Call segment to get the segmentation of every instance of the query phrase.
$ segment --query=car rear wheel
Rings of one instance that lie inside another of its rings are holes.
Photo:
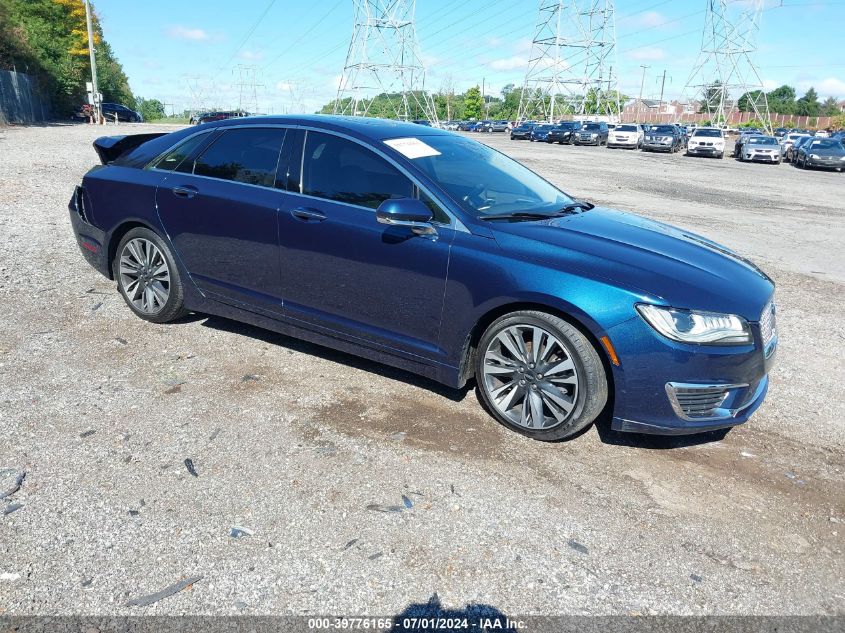
[[[167,244],[154,232],[146,228],[138,227],[127,232],[118,246],[113,264],[113,272],[118,284],[119,291],[130,308],[140,318],[157,323],[164,323],[177,319],[185,314],[184,301],[184,290],[174,258]]]
[[[484,406],[504,426],[521,434],[542,441],[560,440],[573,436],[594,421],[606,404],[608,395],[607,381],[601,360],[595,348],[580,330],[559,317],[539,311],[520,311],[499,318],[487,328],[479,343],[475,361],[475,369],[480,398]]]

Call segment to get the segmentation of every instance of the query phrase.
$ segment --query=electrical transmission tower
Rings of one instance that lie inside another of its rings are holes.
[[[239,89],[238,110],[245,110],[251,114],[257,113],[258,109],[258,88],[264,88],[264,84],[258,83],[258,67],[254,65],[243,65],[239,64],[237,67],[239,79],[237,85]]]
[[[706,112],[714,125],[721,125],[729,121],[731,114],[738,109],[740,97],[744,97],[747,107],[764,126],[768,134],[772,133],[767,99],[761,78],[753,59],[757,49],[757,34],[759,30],[765,0],[706,0],[706,11],[701,50],[699,58],[690,75],[685,88],[685,97],[691,102],[697,100],[701,102],[700,112]]]
[[[539,118],[551,121],[564,114],[582,115],[591,114],[610,116],[619,113],[619,95],[613,70],[616,53],[615,16],[614,0],[540,0],[537,24],[519,106],[519,119]]]
[[[354,0],[354,29],[334,106],[334,113],[359,116],[378,115],[405,120],[426,118],[434,124],[438,120],[432,96],[425,91],[425,72],[415,31],[414,20],[416,0]],[[377,110],[374,106],[374,96],[383,95]]]

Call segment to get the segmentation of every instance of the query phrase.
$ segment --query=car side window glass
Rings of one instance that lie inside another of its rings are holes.
[[[310,131],[306,134],[302,180],[302,193],[308,195],[375,209],[385,200],[393,198],[414,198],[414,186],[410,180],[389,163],[374,152],[352,141],[333,135]]]
[[[281,149],[286,130],[279,128],[238,128],[227,130],[195,160],[193,173],[197,175],[269,187],[273,188]]]
[[[442,224],[447,225],[451,223],[451,219],[447,213],[441,208],[439,204],[435,201],[427,194],[424,191],[418,190],[418,198],[432,211],[433,221]]]
[[[155,166],[156,169],[167,171],[173,171],[205,141],[209,138],[209,133],[198,134],[184,141],[158,161]]]

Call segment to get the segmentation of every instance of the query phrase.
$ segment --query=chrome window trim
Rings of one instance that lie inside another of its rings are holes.
[[[303,193],[304,185],[304,166],[305,154],[304,150],[307,142],[309,131],[332,135],[353,142],[370,151],[386,161],[395,168],[410,181],[413,186],[420,191],[425,192],[441,209],[450,219],[450,224],[445,224],[432,219],[434,225],[468,233],[470,232],[464,225],[450,210],[447,205],[444,205],[440,197],[432,193],[430,189],[421,185],[413,175],[394,159],[376,147],[344,133],[317,127],[304,125],[290,126],[306,131],[303,140],[301,158],[299,192],[292,192],[298,195],[312,199],[328,201],[334,203],[341,204],[355,208],[368,211],[374,214],[376,210],[371,208]]]
[[[274,187],[269,187],[193,174],[182,174],[200,178],[205,178],[216,181],[230,182],[251,187],[258,187],[265,190],[270,189],[282,194],[291,193],[312,199],[331,202],[375,213],[375,209],[349,203],[309,195],[302,193],[304,174],[305,145],[309,131],[330,134],[353,142],[373,152],[392,165],[411,181],[416,188],[424,192],[439,205],[441,209],[450,219],[450,224],[432,221],[434,225],[463,232],[470,233],[467,228],[442,200],[441,196],[433,194],[429,188],[422,186],[412,174],[394,159],[376,147],[347,134],[310,125],[274,123],[261,123],[257,122],[217,126],[208,130],[200,130],[180,140],[151,161],[145,169],[154,169],[163,173],[183,173],[164,170],[157,170],[155,163],[182,143],[199,134],[230,129],[262,127],[267,128],[282,128],[288,130],[300,129],[305,131],[300,159],[300,173],[299,192],[294,192]]]

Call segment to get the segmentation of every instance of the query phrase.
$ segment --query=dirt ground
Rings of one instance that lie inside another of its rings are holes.
[[[0,496],[0,536],[0,614],[395,614],[436,594],[446,607],[487,604],[507,614],[842,614],[845,610],[845,399],[842,394],[845,175],[723,160],[509,141],[504,135],[478,135],[577,196],[689,228],[734,248],[760,265],[778,284],[780,347],[768,399],[750,422],[722,438],[653,439],[595,427],[571,442],[544,445],[505,431],[483,412],[472,389],[453,391],[403,372],[220,318],[199,315],[162,327],[134,318],[111,283],[85,264],[72,235],[66,208],[75,184],[96,159],[91,142],[96,135],[149,131],[154,125],[96,128],[82,125],[0,129]],[[145,607],[129,603],[186,579],[184,590]]]

